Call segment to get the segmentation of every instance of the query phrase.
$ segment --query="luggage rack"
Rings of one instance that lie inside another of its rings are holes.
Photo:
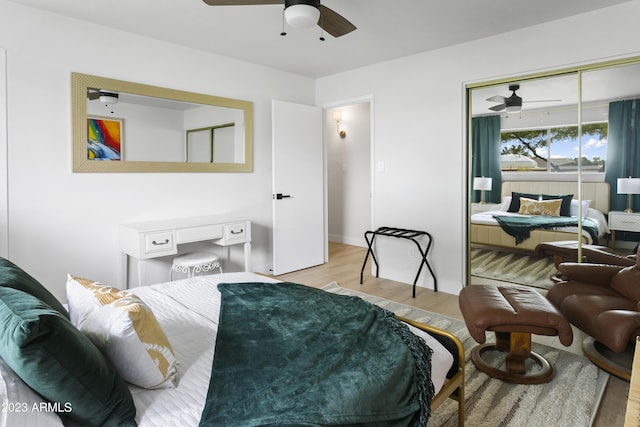
[[[368,249],[360,274],[360,284],[363,284],[363,274],[370,253],[376,267],[376,277],[379,277],[379,265],[373,250],[373,244],[376,236],[384,236],[407,239],[413,241],[418,248],[422,259],[413,283],[413,299],[416,295],[416,284],[424,265],[426,265],[434,281],[434,291],[437,292],[437,280],[433,270],[428,261],[427,257],[432,241],[432,237],[429,232],[424,231],[407,229],[390,227],[381,227],[373,231],[369,230],[364,233],[365,240],[367,241]],[[424,249],[417,239],[422,236],[427,236],[427,243]]]

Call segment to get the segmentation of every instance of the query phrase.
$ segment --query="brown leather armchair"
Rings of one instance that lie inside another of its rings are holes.
[[[634,265],[625,267],[613,265],[581,263],[563,263],[558,266],[564,281],[555,284],[548,292],[547,298],[571,323],[613,351],[619,353],[625,351],[630,343],[635,342],[636,337],[640,336],[640,256],[637,256]]]
[[[597,264],[607,264],[625,266],[633,266],[636,262],[636,255],[623,256],[617,254],[611,249],[605,246],[597,245],[583,244],[581,249],[582,251],[582,261]],[[549,242],[538,244],[535,249],[536,257],[553,256],[556,267],[557,269],[562,262],[577,262],[578,248],[577,242],[571,241],[562,241],[558,242]]]

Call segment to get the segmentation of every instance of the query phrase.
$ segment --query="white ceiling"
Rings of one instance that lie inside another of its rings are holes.
[[[278,5],[209,7],[200,0],[8,0],[13,2],[46,10],[71,17],[234,58],[314,78],[325,76],[408,55],[453,45],[558,19],[625,2],[630,0],[371,0],[322,0],[322,4],[343,15],[357,27],[356,31],[338,38],[325,34],[326,42],[319,41],[320,29],[302,29],[286,28],[288,35],[282,38],[282,7]]]

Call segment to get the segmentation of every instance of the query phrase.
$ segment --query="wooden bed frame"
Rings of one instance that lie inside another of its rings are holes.
[[[454,361],[455,367],[451,369],[449,374],[441,389],[433,398],[431,402],[431,410],[434,411],[448,398],[455,399],[458,403],[458,427],[464,427],[465,411],[464,378],[465,368],[465,355],[463,345],[459,338],[450,332],[408,319],[401,317],[396,317],[400,320],[424,331],[433,336],[439,336],[455,345],[458,354],[454,356]]]
[[[568,232],[548,230],[535,230],[531,232],[531,237],[516,246],[514,237],[504,232],[499,225],[471,224],[470,229],[470,243],[523,251],[534,251],[537,245],[544,242],[565,241],[577,241],[577,234]],[[521,181],[506,181],[502,183],[501,200],[515,192],[539,194],[574,194],[574,200],[577,199],[578,189],[578,182],[543,182]],[[590,207],[601,211],[605,214],[609,213],[610,201],[610,187],[608,182],[589,182],[582,184],[582,200],[591,200]],[[585,237],[582,243],[588,243]]]

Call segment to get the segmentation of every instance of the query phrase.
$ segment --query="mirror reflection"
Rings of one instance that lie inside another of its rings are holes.
[[[640,170],[633,165],[617,165],[619,152],[626,152],[621,138],[616,137],[611,127],[616,120],[618,104],[640,98],[640,85],[635,77],[640,71],[640,65],[635,62],[590,68],[584,71],[563,72],[553,76],[540,76],[480,85],[469,90],[470,121],[469,144],[469,218],[470,272],[472,283],[495,280],[548,288],[556,271],[553,256],[540,249],[548,245],[554,250],[556,242],[581,242],[585,244],[612,245],[609,225],[610,211],[618,211],[617,179],[628,174],[640,176]],[[496,217],[517,217],[525,214],[540,222],[545,215],[556,222],[550,226],[533,227],[520,238],[505,230]],[[513,201],[516,192],[534,202],[526,201],[527,207],[534,206],[535,211],[521,212],[521,204],[516,210]],[[553,200],[561,200],[553,210]]]
[[[120,171],[151,172],[248,172],[252,170],[252,104],[248,102],[180,91],[74,73],[72,77],[73,81],[74,121],[74,172],[116,172]]]

